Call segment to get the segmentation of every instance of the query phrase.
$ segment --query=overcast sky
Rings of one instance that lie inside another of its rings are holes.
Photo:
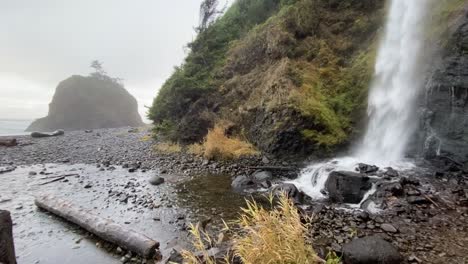
[[[173,67],[181,63],[186,54],[184,46],[195,37],[194,28],[198,22],[200,0],[0,0],[0,118],[15,119],[33,119],[45,116],[54,91],[59,82],[74,74],[86,75],[90,73],[89,63],[95,59],[102,61],[105,69],[110,76],[123,78],[126,88],[138,99],[140,114],[144,117],[145,110],[144,105],[150,105],[153,98],[164,81],[171,74]]]

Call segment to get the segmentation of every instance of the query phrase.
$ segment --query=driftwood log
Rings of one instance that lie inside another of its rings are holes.
[[[12,221],[11,216],[9,211],[0,210],[0,263],[9,264],[16,264],[16,260],[15,253],[13,238],[12,227]]]
[[[17,146],[18,144],[17,140],[15,139],[0,139],[0,146],[4,146],[9,147]]]
[[[33,132],[31,133],[31,137],[35,138],[39,138],[50,137],[60,136],[64,135],[64,131],[62,130],[56,130],[58,131],[50,132]]]
[[[43,196],[35,198],[35,204],[40,208],[50,212],[67,220],[94,234],[104,240],[108,241],[133,252],[145,258],[150,258],[156,255],[159,243],[147,237],[132,230],[127,229],[120,225],[112,221],[93,214],[91,211],[62,200],[50,195]]]

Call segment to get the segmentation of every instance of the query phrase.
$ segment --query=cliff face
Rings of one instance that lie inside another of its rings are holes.
[[[465,5],[465,10],[461,14],[450,30],[448,41],[444,45],[440,58],[435,64],[431,73],[426,89],[424,107],[422,113],[423,139],[422,152],[425,157],[432,158],[440,154],[445,156],[449,156],[459,161],[464,161],[468,160],[468,5]]]
[[[358,134],[358,123],[365,112],[368,85],[372,76],[378,31],[383,24],[385,0],[237,0],[224,15],[200,34],[194,42],[189,44],[191,51],[185,61],[164,84],[150,111],[149,118],[153,120],[157,130],[168,135],[174,141],[189,143],[201,141],[211,127],[219,120],[233,124],[229,132],[247,139],[265,152],[284,155],[319,153],[337,148],[348,142],[353,135]]]
[[[87,77],[79,76],[73,76],[61,82],[58,86],[49,107],[49,111],[48,116],[34,121],[27,129],[27,131],[49,131],[58,129],[73,130],[108,128],[127,126],[139,126],[143,124],[142,120],[138,112],[138,107],[136,99],[126,91],[126,89],[120,84],[106,76],[95,75]]]

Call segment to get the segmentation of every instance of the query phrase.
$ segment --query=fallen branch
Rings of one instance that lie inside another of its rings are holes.
[[[48,195],[35,198],[35,204],[39,207],[65,219],[73,223],[94,234],[102,239],[118,245],[121,247],[131,251],[145,258],[150,258],[156,255],[159,243],[147,237],[132,230],[127,229],[120,225],[112,221],[93,214],[91,211],[78,206],[76,206],[67,201],[61,200],[53,196]]]
[[[45,185],[59,181],[65,179],[65,177],[61,177],[57,178],[53,180],[46,182],[38,184],[39,185]]]
[[[418,192],[426,199],[436,206],[438,208],[440,208],[440,206],[432,199],[427,195],[422,192],[422,191],[415,187],[411,186],[409,187],[412,188],[412,189],[417,191]]]
[[[63,177],[66,178],[66,177],[79,176],[79,174],[68,174],[64,175],[60,175],[56,176],[46,177],[38,178],[41,180],[51,179]]]

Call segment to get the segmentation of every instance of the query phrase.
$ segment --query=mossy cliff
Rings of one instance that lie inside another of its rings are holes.
[[[237,0],[226,12],[206,29],[200,32],[195,41],[189,44],[191,51],[182,65],[176,68],[173,74],[162,87],[149,112],[149,118],[154,121],[156,130],[167,135],[171,140],[186,143],[201,141],[209,129],[222,120],[231,124],[229,132],[246,138],[260,149],[273,154],[295,154],[326,153],[322,150],[333,150],[347,143],[358,131],[359,123],[365,112],[367,91],[372,74],[378,36],[384,18],[386,0]]]

